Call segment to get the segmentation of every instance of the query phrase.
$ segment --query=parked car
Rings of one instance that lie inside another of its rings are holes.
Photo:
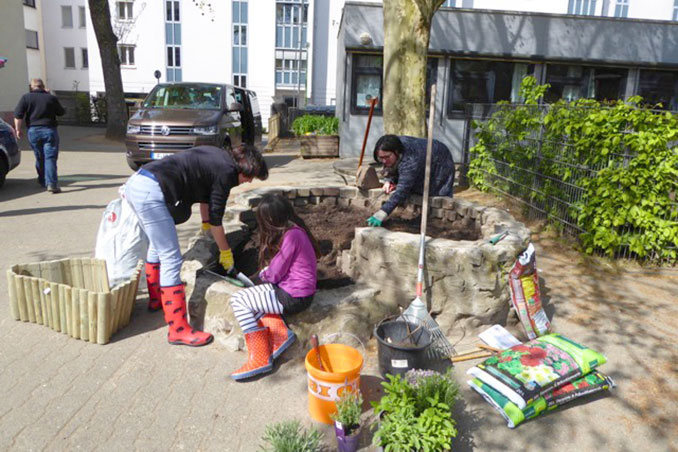
[[[197,83],[182,83],[159,84],[150,92],[128,123],[125,143],[127,150],[126,156],[128,164],[134,171],[145,163],[200,145],[212,145],[225,148],[237,146],[244,142],[257,145],[261,143],[261,117],[255,92],[225,84]]]
[[[7,123],[0,118],[0,187],[3,186],[8,172],[16,167],[20,164],[21,156],[17,142],[14,129]]]

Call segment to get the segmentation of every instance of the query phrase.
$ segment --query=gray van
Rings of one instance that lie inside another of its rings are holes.
[[[259,128],[254,114],[259,108],[255,93],[227,84],[195,83],[167,83],[157,85],[147,96],[140,107],[128,121],[125,143],[127,150],[126,156],[129,167],[135,170],[145,163],[200,145],[212,145],[225,148],[237,146],[244,142],[258,146],[261,142],[261,116],[259,112]]]

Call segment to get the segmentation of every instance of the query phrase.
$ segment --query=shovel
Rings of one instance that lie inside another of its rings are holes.
[[[366,128],[356,175],[356,186],[360,189],[364,189],[364,190],[377,188],[381,187],[381,184],[374,168],[369,165],[362,166],[366,145],[374,109],[379,99],[375,97],[370,100],[370,106]]]

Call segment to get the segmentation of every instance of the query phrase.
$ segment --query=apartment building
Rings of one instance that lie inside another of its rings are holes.
[[[229,0],[221,1],[189,0],[109,0],[113,29],[119,39],[119,51],[124,89],[130,99],[144,96],[157,82],[180,81],[229,82],[257,91],[263,115],[267,119],[273,99],[283,100],[291,105],[333,105],[338,103],[337,75],[346,69],[344,60],[336,57],[345,50],[337,49],[344,0]],[[23,3],[26,40],[26,55],[29,77],[40,76],[57,92],[87,91],[96,96],[105,92],[98,47],[85,0],[6,0]],[[498,0],[446,0],[437,17],[453,11],[472,10],[482,16],[507,10],[540,16],[573,15],[623,20],[678,21],[678,0]],[[566,53],[572,45],[566,40],[548,45],[562,48]],[[382,28],[382,18],[374,15],[371,27]],[[361,1],[363,5],[381,5],[381,0]],[[3,16],[0,21],[6,22],[9,16]]]
[[[427,94],[433,82],[437,84],[435,135],[450,145],[455,161],[460,162],[469,104],[491,104],[502,100],[517,101],[520,82],[525,75],[534,75],[539,82],[552,85],[544,99],[549,103],[561,99],[594,98],[600,100],[626,98],[639,94],[651,105],[660,103],[663,109],[678,110],[678,1],[660,0],[645,2],[634,0],[599,1],[593,0],[516,0],[509,2],[483,0],[448,1],[436,14],[432,22],[427,69]],[[383,41],[382,5],[346,1],[339,32],[337,55],[337,115],[340,119],[340,151],[342,158],[357,155],[367,120],[370,98],[382,97]],[[381,108],[377,106],[367,147],[371,148],[383,131]],[[509,4],[522,11],[509,11],[490,7]],[[645,16],[631,19],[631,13]],[[460,2],[464,8],[456,8]]]

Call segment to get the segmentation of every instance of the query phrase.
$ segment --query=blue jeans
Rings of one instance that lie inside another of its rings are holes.
[[[38,176],[38,181],[42,186],[49,185],[57,187],[58,183],[57,168],[57,163],[59,147],[59,138],[56,127],[38,126],[33,126],[28,128],[28,139],[33,150],[36,161],[35,165]]]
[[[160,263],[160,287],[171,287],[181,284],[180,273],[183,260],[180,249],[176,227],[167,207],[161,188],[155,179],[144,175],[137,172],[129,178],[125,185],[125,197],[139,218],[141,225],[150,241],[146,261],[150,263]]]

